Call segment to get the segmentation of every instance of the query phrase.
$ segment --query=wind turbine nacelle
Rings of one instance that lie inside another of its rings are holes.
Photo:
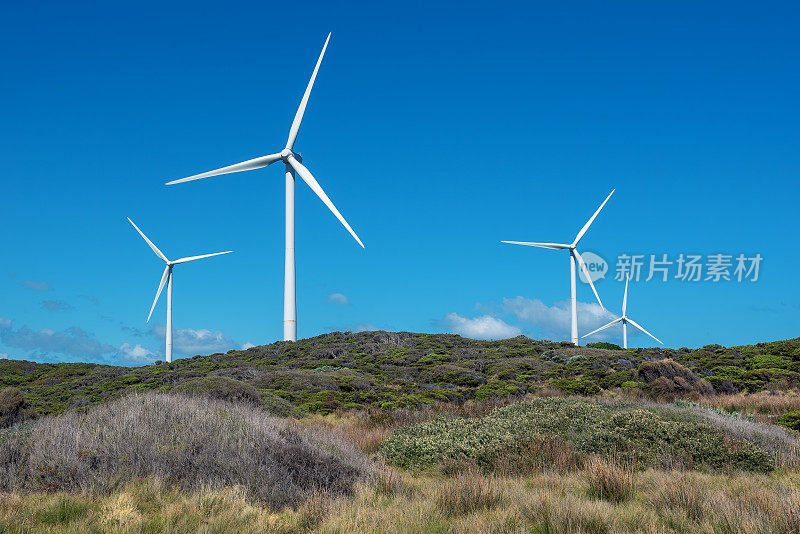
[[[295,152],[288,148],[283,149],[280,154],[281,159],[285,162],[291,156],[299,162],[302,163],[303,161],[301,154],[299,152]]]

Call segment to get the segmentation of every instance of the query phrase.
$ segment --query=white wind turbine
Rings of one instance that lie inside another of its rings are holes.
[[[579,232],[571,244],[527,242],[507,241],[501,241],[504,243],[530,246],[554,250],[569,250],[570,254],[571,307],[571,340],[573,344],[578,345],[579,341],[578,335],[577,318],[576,275],[576,261],[584,273],[601,308],[605,309],[599,296],[593,284],[590,273],[577,249],[578,244],[588,229],[615,191],[615,188],[608,196]]]
[[[627,348],[627,324],[629,323],[649,336],[659,343],[663,345],[661,341],[647,331],[637,323],[626,315],[627,299],[628,284],[630,277],[626,278],[626,279],[622,309],[622,316],[591,332],[582,337],[586,337],[610,327],[621,322],[623,326],[623,348]]]
[[[173,268],[175,265],[209,257],[230,253],[231,251],[220,252],[195,256],[181,258],[171,262],[140,229],[135,224],[129,217],[129,221],[150,247],[156,255],[166,263],[165,269],[163,274],[154,300],[147,318],[148,323],[164,285],[167,284],[167,308],[166,331],[166,362],[172,362],[172,278]]]
[[[291,126],[285,148],[280,152],[260,157],[204,173],[166,183],[169,185],[201,179],[218,175],[258,169],[282,160],[285,165],[285,180],[286,186],[285,261],[284,310],[284,341],[297,341],[295,262],[295,208],[295,173],[299,174],[302,179],[317,195],[361,246],[365,246],[334,205],[310,172],[302,163],[302,159],[299,153],[292,151],[311,91],[331,35],[329,33]]]

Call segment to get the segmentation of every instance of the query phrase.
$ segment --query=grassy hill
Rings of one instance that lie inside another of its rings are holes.
[[[139,367],[125,367],[83,363],[42,364],[15,360],[0,360],[0,386],[19,388],[26,403],[40,415],[57,414],[101,403],[133,390],[194,393],[259,404],[278,416],[328,412],[340,409],[390,409],[518,397],[541,390],[557,390],[566,394],[593,395],[611,390],[659,399],[688,398],[726,393],[792,389],[800,385],[800,338],[731,348],[713,344],[697,349],[624,349],[604,343],[578,348],[569,343],[534,340],[522,336],[502,341],[471,340],[456,335],[381,332],[331,333],[294,342],[279,342],[267,345]]]
[[[736,347],[707,346],[699,349],[622,349],[606,344],[583,347],[524,338],[487,342],[443,334],[367,332],[339,333],[134,368],[91,364],[46,364],[0,359],[0,475],[0,532],[558,532],[800,533],[800,434],[772,423],[800,430],[800,339]]]

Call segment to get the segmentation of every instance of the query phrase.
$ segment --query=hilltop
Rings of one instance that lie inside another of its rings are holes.
[[[193,392],[261,405],[279,416],[329,412],[340,409],[421,407],[442,402],[456,403],[517,397],[545,389],[580,395],[593,395],[617,389],[659,399],[794,388],[800,385],[800,339],[731,347],[709,345],[696,349],[637,348],[624,350],[605,342],[578,348],[567,342],[533,340],[523,336],[499,341],[478,341],[456,335],[377,331],[354,333],[335,332],[293,342],[281,342],[249,348],[138,367],[126,367],[84,363],[38,363],[16,360],[0,360],[0,387],[18,387],[26,403],[40,415],[57,414],[104,402],[131,390]]]

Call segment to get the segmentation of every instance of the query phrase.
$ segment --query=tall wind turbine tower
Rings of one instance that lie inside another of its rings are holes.
[[[172,362],[172,283],[173,267],[178,264],[189,262],[209,257],[230,253],[231,251],[220,252],[196,256],[186,257],[171,261],[167,258],[145,234],[128,218],[130,223],[147,243],[156,255],[166,263],[165,269],[163,274],[154,300],[147,318],[148,323],[165,283],[167,284],[167,307],[166,330],[166,345],[165,350],[166,362]]]
[[[602,302],[593,284],[591,276],[580,254],[577,249],[578,244],[602,209],[614,193],[615,189],[611,192],[592,216],[578,233],[571,244],[553,243],[526,242],[510,241],[501,241],[504,243],[522,245],[542,248],[554,250],[568,250],[570,254],[571,310],[571,340],[573,344],[578,345],[579,341],[578,333],[577,316],[576,277],[576,262],[584,273],[599,304],[604,309]]]
[[[298,133],[312,88],[328,44],[331,34],[329,33],[294,118],[285,147],[280,152],[260,157],[204,173],[166,183],[170,185],[224,174],[259,169],[281,160],[285,163],[286,209],[285,236],[285,273],[284,296],[284,317],[283,321],[284,341],[297,341],[296,289],[295,272],[295,174],[299,174],[302,179],[331,211],[363,249],[364,245],[351,227],[340,213],[310,172],[302,163],[302,159],[299,153],[293,150]]]
[[[628,349],[627,338],[627,324],[629,323],[649,336],[659,343],[663,345],[663,342],[662,342],[629,317],[626,315],[627,302],[628,284],[630,277],[627,277],[626,280],[622,308],[622,316],[583,336],[583,337],[587,337],[612,326],[618,323],[622,323],[623,329],[623,348]]]

